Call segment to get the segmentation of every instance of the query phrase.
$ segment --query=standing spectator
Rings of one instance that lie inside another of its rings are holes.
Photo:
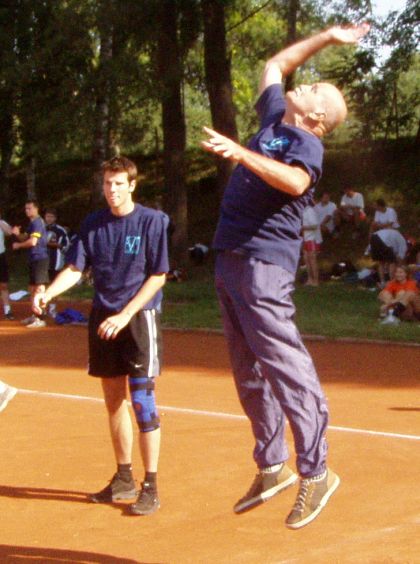
[[[381,229],[385,229],[389,228],[398,229],[400,226],[397,215],[396,211],[392,208],[387,206],[384,199],[378,199],[376,202],[376,209],[373,220],[371,224],[370,230],[370,234]]]
[[[381,288],[384,288],[387,273],[389,278],[393,278],[396,266],[402,263],[406,256],[408,247],[405,239],[397,229],[382,229],[373,233],[370,239],[370,251],[371,257],[374,261],[378,261],[378,271]]]
[[[64,267],[65,253],[69,246],[69,238],[65,228],[57,224],[57,213],[55,209],[50,208],[45,211],[44,217],[47,233],[47,244],[49,259],[49,269],[48,271],[50,284],[55,279],[58,274]],[[50,302],[48,308],[48,312],[51,317],[55,319],[56,311],[56,302]]]
[[[321,234],[327,236],[332,236],[335,232],[335,218],[337,207],[335,203],[330,200],[330,196],[329,192],[325,191],[321,194],[320,200],[314,207],[315,211],[317,215],[320,226]]]
[[[362,222],[366,219],[366,215],[364,211],[364,199],[362,194],[355,191],[352,187],[348,187],[344,191],[339,207],[336,211],[335,218],[338,226],[344,222],[345,223],[354,225],[355,230],[353,234],[353,238],[357,238],[361,222]]]
[[[44,221],[39,214],[39,203],[35,200],[28,200],[25,205],[25,212],[30,221],[29,225],[24,233],[22,234],[19,227],[13,227],[12,232],[21,242],[14,242],[12,246],[13,250],[28,249],[29,275],[29,288],[32,300],[36,294],[45,292],[45,286],[48,282],[48,269],[49,263],[47,247],[47,234]],[[25,319],[22,323],[29,328],[38,328],[45,327],[47,322],[43,319],[44,314],[41,312]]]
[[[386,284],[385,288],[380,293],[378,297],[381,303],[380,310],[380,317],[384,317],[383,324],[398,324],[400,320],[412,321],[413,320],[420,320],[420,301],[419,290],[415,281],[408,277],[408,269],[404,266],[397,266],[392,280]]]
[[[314,208],[310,205],[304,209],[302,219],[303,243],[303,254],[308,276],[306,283],[309,286],[319,286],[319,272],[317,258],[322,241],[322,237],[318,217]]]
[[[6,221],[2,220],[0,214],[0,290],[3,306],[5,318],[9,320],[15,320],[11,310],[8,285],[9,280],[8,263],[7,265],[5,242],[5,236],[12,236],[12,228]]]

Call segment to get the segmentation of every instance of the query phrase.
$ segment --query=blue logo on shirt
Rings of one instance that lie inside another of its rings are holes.
[[[266,150],[271,151],[285,151],[290,145],[290,141],[287,137],[283,136],[282,136],[278,138],[274,138],[268,143],[263,143],[263,146]]]
[[[127,254],[135,254],[135,255],[139,254],[140,248],[141,236],[131,236],[127,235],[125,240],[125,244],[124,253]]]

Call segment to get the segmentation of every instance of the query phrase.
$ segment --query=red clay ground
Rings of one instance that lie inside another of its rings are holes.
[[[0,322],[0,378],[22,390],[0,416],[0,562],[93,563],[171,563],[409,563],[420,562],[418,481],[420,462],[420,434],[418,388],[420,373],[420,348],[317,342],[308,342],[330,402],[331,426],[328,437],[330,446],[330,464],[339,474],[343,483],[319,518],[301,531],[288,531],[283,522],[296,496],[296,487],[288,490],[264,505],[239,517],[232,512],[232,504],[247,490],[256,472],[251,458],[252,442],[250,430],[235,396],[223,336],[204,333],[165,332],[166,360],[165,371],[158,384],[158,397],[164,434],[159,479],[162,510],[147,518],[125,516],[124,505],[102,506],[86,503],[86,493],[100,489],[115,470],[99,382],[86,376],[86,329],[82,327],[53,327],[29,331],[16,322]],[[134,458],[137,478],[143,476],[137,451]],[[18,317],[24,317],[23,304],[19,304]]]

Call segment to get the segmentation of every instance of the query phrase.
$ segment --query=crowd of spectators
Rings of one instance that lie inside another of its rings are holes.
[[[364,255],[371,257],[371,268],[363,268],[363,274],[374,281],[374,288],[379,289],[380,313],[382,323],[397,324],[402,320],[420,320],[420,248],[414,240],[401,232],[401,227],[396,210],[387,204],[383,198],[378,198],[371,213],[366,213],[364,195],[351,187],[346,187],[338,204],[333,201],[329,192],[323,192],[314,206],[306,209],[303,215],[302,230],[303,242],[302,253],[307,275],[306,285],[318,287],[320,278],[317,258],[325,240],[337,241],[346,234],[350,236],[350,244],[353,250],[364,247]],[[343,264],[350,264],[346,259]]]

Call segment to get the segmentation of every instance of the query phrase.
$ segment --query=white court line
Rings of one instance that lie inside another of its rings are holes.
[[[158,405],[158,409],[180,413],[185,413],[193,415],[197,415],[236,420],[247,420],[246,415],[239,415],[223,412],[219,412],[169,406]],[[378,436],[401,439],[416,440],[420,440],[420,436],[416,435],[404,434],[378,431],[330,425],[327,429],[336,431],[367,435]],[[100,403],[104,403],[104,399],[94,397],[66,394],[51,392],[46,392],[24,389],[18,389],[19,393],[40,396],[45,396],[80,401],[86,401]]]

